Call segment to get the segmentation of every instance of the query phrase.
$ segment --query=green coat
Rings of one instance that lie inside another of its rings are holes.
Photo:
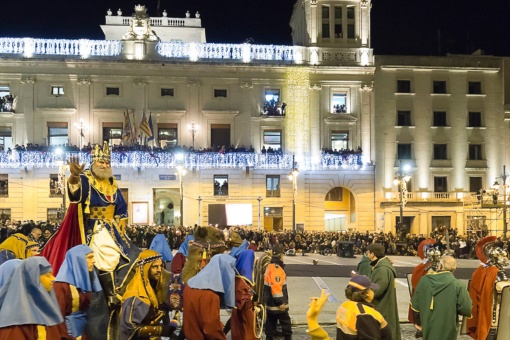
[[[357,267],[357,271],[359,275],[364,275],[368,277],[370,277],[372,270],[372,268],[370,264],[371,261],[370,260],[367,256],[363,255],[363,256]]]
[[[381,313],[390,326],[392,333],[392,340],[401,340],[398,310],[397,299],[396,284],[395,280],[396,276],[396,271],[390,260],[386,257],[380,258],[374,266],[373,264],[372,272],[370,278],[372,282],[379,285],[379,289],[374,290],[374,299],[372,303],[374,304],[376,310]]]
[[[419,313],[421,324],[423,331],[423,340],[433,339],[452,340],[457,339],[458,329],[458,315],[471,316],[472,303],[467,290],[465,286],[457,280],[451,272],[446,271],[428,274],[421,278],[413,296],[411,300],[411,307],[414,311]]]

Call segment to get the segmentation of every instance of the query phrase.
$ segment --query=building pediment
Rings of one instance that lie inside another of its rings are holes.
[[[358,122],[358,118],[355,117],[349,114],[334,114],[324,119],[325,124],[330,125],[338,125],[343,124],[352,125]]]

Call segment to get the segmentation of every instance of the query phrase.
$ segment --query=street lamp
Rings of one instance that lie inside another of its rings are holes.
[[[88,131],[89,128],[88,125],[83,122],[83,119],[80,119],[80,123],[74,123],[74,127],[79,131],[80,135],[80,152],[83,147],[83,143],[84,133]]]
[[[507,231],[507,199],[506,188],[507,190],[506,179],[507,179],[509,175],[506,171],[506,167],[504,164],[503,169],[503,173],[498,177],[496,177],[496,180],[493,185],[494,188],[496,192],[496,196],[498,192],[499,194],[499,188],[500,186],[497,180],[499,178],[501,178],[503,182],[502,188],[503,186],[503,234],[506,235]],[[494,202],[497,203],[497,197]]]
[[[183,224],[183,180],[183,176],[186,175],[187,171],[186,170],[183,166],[180,165],[176,167],[176,168],[179,174],[180,192],[180,217],[181,227]]]
[[[293,185],[293,201],[292,222],[292,230],[296,230],[296,210],[297,190],[297,178],[299,174],[299,171],[298,171],[296,162],[294,160],[294,155],[293,157],[293,167],[291,171],[288,176],[289,180],[291,180]]]
[[[263,199],[260,195],[257,199],[258,203],[258,231],[260,231],[261,223],[260,225],[261,217],[261,202]]]
[[[199,127],[200,126],[193,121],[187,126],[188,131],[191,133],[192,137],[192,147],[194,150],[194,143],[195,135],[198,131]]]
[[[398,172],[396,173],[393,181],[394,185],[398,185],[399,197],[399,204],[400,210],[399,217],[399,221],[396,228],[396,232],[400,240],[403,226],[403,211],[404,207],[407,202],[407,182],[412,178],[408,175],[404,173],[410,170],[408,164],[403,167],[401,161],[400,162]]]

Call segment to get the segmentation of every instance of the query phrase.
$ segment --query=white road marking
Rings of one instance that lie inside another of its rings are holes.
[[[402,279],[396,279],[395,281],[399,284],[406,287],[409,287],[407,283],[407,282]]]
[[[319,277],[312,277],[312,278],[321,290],[324,289],[326,292],[331,294],[328,296],[328,301],[331,302],[338,302],[338,299],[334,296],[332,292],[324,281]]]
[[[407,265],[416,266],[417,264],[421,262],[421,261],[415,263],[400,261],[396,260],[392,260],[392,261],[394,265],[398,263],[406,264]]]

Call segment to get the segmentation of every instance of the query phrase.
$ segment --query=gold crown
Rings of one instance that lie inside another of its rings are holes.
[[[98,143],[95,147],[92,156],[92,163],[99,161],[106,162],[110,162],[111,158],[110,150],[107,142],[105,141],[103,144],[103,148],[101,149]]]

